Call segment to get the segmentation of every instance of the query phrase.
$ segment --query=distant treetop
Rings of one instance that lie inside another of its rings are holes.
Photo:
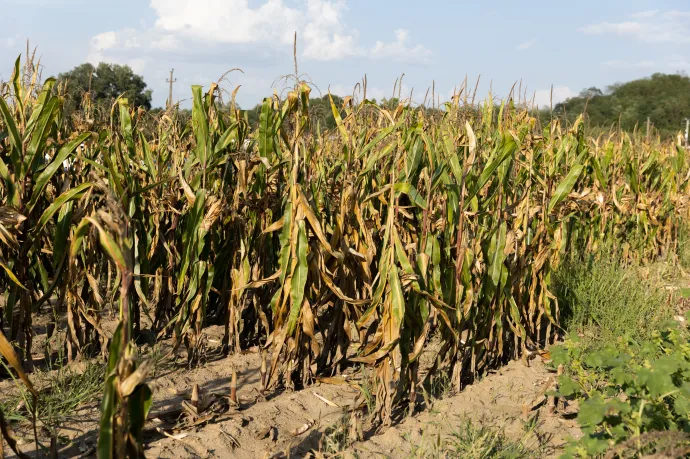
[[[669,74],[655,73],[650,77],[611,85],[603,91],[595,87],[586,88],[577,96],[555,105],[554,115],[566,118],[571,123],[586,109],[587,121],[590,127],[607,129],[619,123],[623,130],[632,131],[636,125],[642,130],[649,117],[652,126],[663,136],[671,136],[684,128],[683,119],[690,117],[690,78],[683,74]]]
[[[66,84],[67,99],[68,108],[79,109],[85,92],[91,91],[92,99],[97,103],[106,101],[110,103],[119,96],[123,95],[129,100],[130,104],[147,109],[151,109],[152,91],[147,86],[142,76],[135,74],[129,66],[115,64],[101,63],[96,67],[89,63],[79,65],[70,71],[58,75],[58,81]]]

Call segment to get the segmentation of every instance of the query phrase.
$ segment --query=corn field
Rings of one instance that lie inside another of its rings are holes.
[[[551,274],[563,257],[595,252],[611,242],[632,262],[646,262],[674,255],[688,210],[689,165],[683,147],[618,131],[598,138],[587,137],[581,117],[574,125],[541,124],[527,108],[510,98],[499,105],[490,98],[478,105],[464,89],[435,112],[403,103],[392,109],[347,97],[343,106],[331,106],[338,126],[332,133],[314,127],[309,110],[310,85],[300,81],[282,98],[277,95],[264,99],[258,128],[250,127],[243,111],[220,104],[220,88],[192,86],[192,118],[184,122],[172,108],[155,118],[119,98],[108,113],[96,112],[85,93],[84,111],[64,117],[64,94],[53,79],[40,83],[34,67],[17,62],[12,79],[0,91],[0,284],[4,291],[0,350],[30,387],[32,322],[40,308],[47,306],[64,321],[64,347],[68,359],[107,358],[98,452],[101,457],[121,457],[141,451],[141,434],[152,398],[146,380],[149,364],[138,357],[136,341],[145,328],[172,342],[174,353],[185,356],[190,367],[202,363],[205,326],[224,325],[223,352],[229,355],[258,344],[266,362],[261,374],[265,390],[300,388],[354,366],[370,367],[376,374],[374,418],[385,426],[397,410],[413,409],[421,387],[443,374],[457,391],[481,374],[523,354],[527,346],[547,347],[559,337],[562,312],[552,291]],[[420,357],[433,338],[439,342],[429,369],[420,367]],[[114,311],[120,321],[114,333],[103,331],[103,318]]]

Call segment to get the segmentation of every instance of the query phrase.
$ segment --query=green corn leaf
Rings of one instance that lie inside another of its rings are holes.
[[[380,131],[380,133],[373,139],[366,144],[357,154],[358,159],[364,158],[367,153],[374,148],[392,133],[401,126],[404,118],[393,125]]]
[[[416,205],[422,209],[426,210],[428,206],[426,201],[424,197],[418,192],[414,186],[409,183],[399,182],[394,184],[394,190],[399,193],[407,194],[411,201]]]
[[[237,140],[237,135],[238,123],[232,123],[230,127],[228,127],[218,140],[215,145],[214,149],[214,153],[217,154],[221,153],[231,144],[233,140]],[[239,144],[238,147],[242,147]]]
[[[84,141],[90,136],[90,133],[84,133],[74,139],[61,148],[50,163],[41,173],[36,179],[36,181],[30,201],[27,205],[28,211],[29,214],[43,195],[43,192],[49,181],[62,165],[63,161]]]
[[[405,312],[405,301],[399,276],[397,266],[393,263],[389,273],[390,279],[389,279],[391,291],[391,308],[393,321],[393,326],[395,330],[399,330],[402,325]]]
[[[31,133],[30,139],[25,139],[28,143],[25,161],[25,169],[32,172],[44,155],[44,150],[46,142],[51,132],[51,125],[54,121],[57,115],[59,108],[59,98],[53,97],[42,107],[41,112]]]
[[[132,436],[136,441],[138,447],[143,448],[144,443],[143,432],[147,417],[153,402],[152,392],[148,385],[144,384],[140,384],[128,398],[128,412],[130,419],[130,424],[129,429]]]
[[[32,114],[26,126],[25,133],[25,138],[28,138],[32,132],[41,113],[42,113],[42,109],[49,97],[52,97],[52,92],[56,82],[55,78],[48,78],[44,83],[43,88],[38,98],[34,103],[32,107]]]
[[[192,88],[193,97],[192,120],[193,129],[196,140],[196,147],[195,152],[197,157],[204,168],[208,163],[208,150],[207,152],[209,133],[209,129],[206,111],[204,105],[202,90],[202,87],[198,85],[194,85]]]
[[[87,182],[67,191],[62,194],[44,211],[36,225],[32,230],[32,234],[37,235],[41,232],[44,227],[57,211],[66,203],[73,200],[81,198],[85,192],[93,186],[93,183]]]
[[[120,322],[116,329],[110,344],[107,369],[105,383],[101,405],[101,417],[99,429],[99,434],[97,446],[97,454],[99,459],[111,459],[113,456],[114,436],[113,421],[117,411],[117,400],[116,385],[117,377],[115,373],[119,359],[122,342],[122,322]]]
[[[518,146],[514,139],[508,134],[504,134],[502,140],[501,145],[497,153],[489,163],[488,162],[465,200],[464,211],[468,208],[472,202],[473,198],[475,197],[488,181],[499,166],[505,161],[513,155],[518,148]]]
[[[87,235],[90,228],[90,222],[84,218],[79,224],[75,230],[72,241],[70,245],[70,250],[69,255],[71,259],[74,259],[77,255],[81,247],[82,241],[83,243],[83,238]]]
[[[350,140],[349,133],[347,129],[344,124],[339,111],[335,104],[329,90],[329,98],[331,110],[337,126],[345,144],[346,145],[350,145]]]
[[[548,205],[548,213],[552,212],[556,205],[563,201],[567,195],[571,192],[573,188],[580,176],[585,166],[581,164],[574,165],[568,174],[558,185]]]
[[[393,236],[396,254],[396,259],[402,268],[404,273],[412,278],[412,286],[415,291],[419,291],[421,290],[416,274],[400,240],[397,230],[394,229]]]
[[[380,160],[383,158],[388,157],[396,146],[395,144],[391,144],[381,149],[381,150],[367,158],[366,166],[364,168],[360,173],[360,176],[365,175],[373,169],[378,166],[380,166]]]
[[[291,306],[287,330],[288,336],[291,336],[295,328],[303,302],[308,271],[307,258],[307,248],[308,246],[306,232],[306,226],[304,220],[300,220],[298,224],[297,245],[296,249],[297,259],[297,263],[294,270],[291,281]]]
[[[524,341],[526,337],[526,330],[522,324],[522,320],[520,314],[519,309],[515,300],[512,295],[509,295],[510,308],[510,312],[511,318],[517,329],[517,334],[519,334]]]
[[[20,207],[20,199],[18,191],[12,176],[4,161],[0,157],[0,176],[3,180],[5,185],[5,191],[7,195],[8,199],[7,203],[15,207]]]
[[[4,122],[9,134],[10,146],[11,146],[10,157],[15,170],[16,178],[23,179],[23,177],[20,173],[20,155],[22,152],[22,140],[21,138],[13,116],[8,106],[3,97],[0,97],[0,114],[2,115]]]
[[[19,55],[15,61],[14,68],[12,75],[12,83],[15,97],[19,112],[22,120],[24,120],[24,105],[23,107],[24,94],[23,87],[21,81],[22,76],[21,67],[21,55]]]
[[[507,225],[504,220],[499,228],[492,243],[495,243],[494,250],[492,255],[491,264],[489,268],[489,275],[495,288],[499,288],[501,277],[501,273],[503,269],[505,257],[504,253],[507,234]]]
[[[596,156],[591,156],[591,162],[594,173],[597,180],[602,189],[605,190],[608,188],[608,178],[604,174],[603,170],[599,161]]]
[[[28,289],[23,285],[12,271],[5,263],[0,260],[0,267],[4,270],[11,281],[20,288],[24,290]]]
[[[144,159],[148,175],[154,179],[158,177],[158,172],[154,164],[153,158],[151,152],[150,146],[143,133],[140,130],[139,134],[140,144],[142,147]]]
[[[121,272],[131,269],[128,265],[120,248],[111,235],[94,219],[90,217],[85,217],[91,224],[97,228],[99,235],[99,240],[102,246]]]
[[[260,113],[259,126],[259,152],[260,156],[269,159],[269,162],[273,157],[275,132],[273,128],[273,115],[272,102],[270,98],[264,98]]]

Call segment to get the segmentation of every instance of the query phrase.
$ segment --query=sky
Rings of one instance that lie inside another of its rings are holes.
[[[472,88],[479,77],[478,96],[506,97],[515,83],[540,105],[548,105],[552,86],[554,103],[578,94],[583,88],[602,87],[657,73],[690,72],[690,2],[686,0],[581,0],[577,2],[496,0],[489,2],[462,0],[193,0],[0,0],[3,22],[0,32],[0,79],[8,80],[16,56],[25,52],[27,39],[41,60],[44,77],[57,75],[85,62],[109,62],[126,64],[143,76],[153,94],[153,106],[164,106],[167,97],[169,70],[175,68],[174,99],[188,106],[192,85],[219,82],[227,97],[238,85],[237,102],[248,109],[275,92],[284,92],[285,83],[280,76],[294,73],[293,38],[296,31],[298,72],[315,87],[312,94],[350,94],[366,74],[368,98],[391,98],[396,80],[404,74],[401,93],[421,104],[433,83],[437,97],[447,101],[467,77]]]

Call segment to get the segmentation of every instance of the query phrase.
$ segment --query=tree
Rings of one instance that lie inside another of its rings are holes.
[[[586,98],[592,98],[598,96],[602,96],[603,94],[602,90],[598,88],[594,87],[589,87],[591,88],[584,89],[580,92],[579,97]]]
[[[83,96],[90,89],[92,100],[98,103],[110,103],[121,95],[129,99],[130,104],[147,109],[151,108],[152,91],[148,89],[143,77],[134,73],[129,66],[115,64],[101,63],[96,67],[89,63],[85,63],[68,72],[57,75],[58,82],[65,85],[67,100],[67,109],[75,110],[81,108]]]
[[[603,91],[593,87],[584,90],[577,96],[560,103],[554,107],[553,115],[571,123],[586,110],[586,119],[590,127],[607,130],[620,124],[620,128],[627,131],[643,126],[649,119],[653,127],[664,137],[674,136],[681,128],[683,119],[690,114],[690,77],[683,74],[666,74],[656,73],[650,77],[611,85]],[[548,121],[551,115],[547,109],[541,112],[542,120]]]
[[[397,108],[400,102],[400,101],[397,97],[393,97],[389,99],[387,99],[384,97],[380,103],[379,105],[383,108],[390,110],[393,110]],[[376,102],[375,99],[374,102]]]

